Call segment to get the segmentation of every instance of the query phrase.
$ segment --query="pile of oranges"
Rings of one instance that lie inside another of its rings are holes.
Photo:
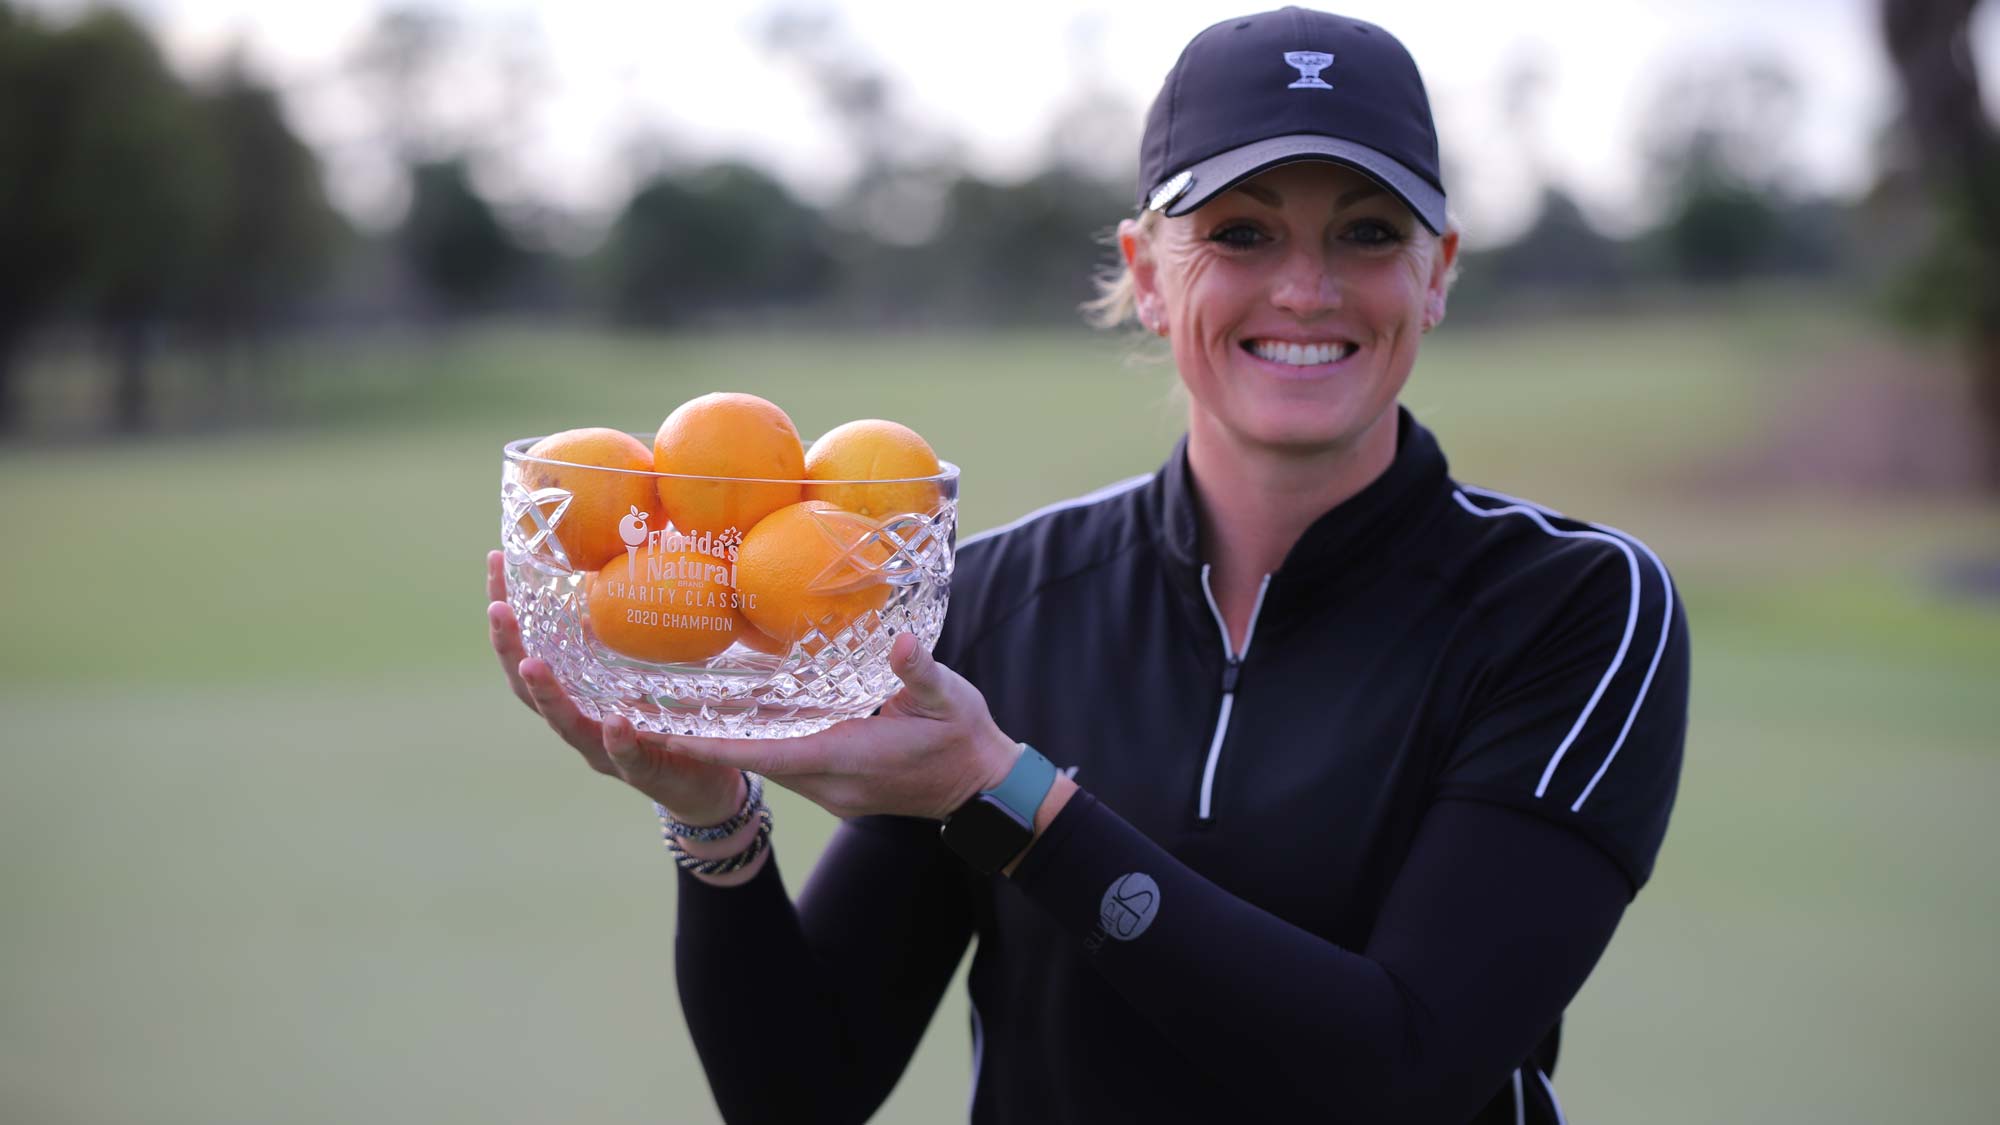
[[[521,468],[526,488],[561,488],[571,499],[553,530],[572,566],[583,574],[590,627],[604,645],[628,656],[666,664],[705,660],[737,644],[779,656],[815,632],[829,638],[884,607],[891,592],[878,570],[890,550],[877,533],[885,520],[908,513],[930,514],[938,504],[940,463],[927,441],[904,425],[876,419],[849,422],[823,435],[807,453],[792,420],[777,405],[751,394],[712,393],[687,401],[665,418],[650,449],[632,435],[610,428],[573,429],[545,437],[530,447]]]

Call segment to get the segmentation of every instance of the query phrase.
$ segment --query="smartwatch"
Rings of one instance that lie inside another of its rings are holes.
[[[985,874],[996,873],[1025,849],[1032,839],[1034,815],[1055,781],[1056,766],[1026,742],[1020,744],[1020,752],[1011,771],[998,786],[981,792],[954,811],[944,822],[941,832],[943,842],[973,869]]]

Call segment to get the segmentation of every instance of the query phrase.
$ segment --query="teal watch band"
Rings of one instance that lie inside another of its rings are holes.
[[[1020,753],[1012,769],[999,785],[980,794],[992,797],[1013,812],[1023,822],[1032,825],[1037,810],[1053,785],[1057,770],[1054,764],[1032,746],[1023,741]]]

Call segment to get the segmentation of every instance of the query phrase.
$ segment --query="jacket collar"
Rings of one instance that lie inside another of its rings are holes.
[[[1396,454],[1390,466],[1362,490],[1317,518],[1294,544],[1272,581],[1271,598],[1287,600],[1350,584],[1396,557],[1402,541],[1419,530],[1449,491],[1448,464],[1433,434],[1399,405]],[[1199,501],[1189,465],[1184,434],[1156,477],[1149,504],[1160,551],[1177,583],[1200,597],[1200,571],[1209,554],[1200,532]]]

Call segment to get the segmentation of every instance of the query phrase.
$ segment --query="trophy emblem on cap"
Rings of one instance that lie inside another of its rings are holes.
[[[1319,77],[1319,72],[1334,62],[1334,56],[1330,53],[1311,51],[1289,51],[1284,53],[1285,62],[1300,71],[1300,79],[1289,84],[1288,89],[1310,88],[1329,89],[1333,88]]]

